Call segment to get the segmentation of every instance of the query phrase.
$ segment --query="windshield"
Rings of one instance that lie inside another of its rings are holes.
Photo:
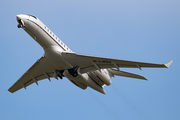
[[[27,14],[28,15],[36,19],[38,18],[33,15]]]

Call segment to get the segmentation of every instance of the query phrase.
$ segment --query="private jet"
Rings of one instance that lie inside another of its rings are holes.
[[[68,78],[73,84],[80,88],[84,90],[88,87],[90,87],[95,90],[103,94],[106,94],[104,87],[106,84],[107,86],[111,85],[111,78],[116,76],[120,76],[133,78],[137,79],[148,80],[143,76],[132,73],[126,72],[119,69],[122,68],[137,68],[142,69],[142,67],[159,68],[168,68],[172,62],[172,61],[165,64],[161,64],[141,62],[131,61],[125,60],[100,57],[86,55],[78,54],[74,52],[55,35],[48,27],[39,20],[36,16],[27,14],[28,15],[22,14],[16,16],[17,22],[18,23],[17,28],[21,28],[27,32],[35,41],[41,45],[44,50],[44,55],[39,59],[7,90],[12,93],[17,91],[22,88],[25,88],[35,82],[38,86],[40,80],[48,79],[51,82],[51,78],[60,79],[64,77]]]

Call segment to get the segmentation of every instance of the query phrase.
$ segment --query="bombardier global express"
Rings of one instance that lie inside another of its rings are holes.
[[[142,67],[168,68],[172,61],[165,64],[160,64],[140,62],[124,60],[108,58],[92,56],[78,54],[74,52],[66,45],[46,26],[36,17],[32,15],[26,15],[22,14],[16,16],[17,21],[18,25],[17,24],[18,28],[22,28],[37,42],[43,47],[44,51],[44,55],[21,76],[8,90],[13,93],[22,88],[25,88],[35,82],[38,86],[38,81],[45,79],[51,80],[50,78],[54,77],[54,78],[58,79],[58,78],[62,79],[64,77],[68,78],[72,83],[82,89],[87,89],[85,88],[90,87],[95,90],[101,93],[105,94],[104,86],[107,85],[108,87],[111,83],[111,77],[117,76],[121,76],[139,79],[147,80],[146,78],[140,75],[135,74],[127,72],[120,70],[120,68],[138,68],[141,70]]]

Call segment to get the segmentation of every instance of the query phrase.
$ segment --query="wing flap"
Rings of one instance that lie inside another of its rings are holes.
[[[120,71],[112,69],[108,69],[109,72],[114,75],[126,77],[134,78],[139,79],[146,80],[148,79],[143,76],[136,74],[123,71]]]

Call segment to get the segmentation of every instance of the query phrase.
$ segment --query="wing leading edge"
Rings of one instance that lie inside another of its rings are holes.
[[[9,92],[13,93],[20,89],[24,87],[26,90],[26,87],[30,85],[35,82],[38,86],[38,81],[41,80],[48,78],[50,81],[50,77],[53,77],[54,72],[54,68],[50,65],[47,59],[44,56],[42,57],[30,68],[13,84],[8,90]]]
[[[84,55],[73,53],[63,52],[62,55],[66,60],[66,61],[70,63],[74,66],[79,66],[81,68],[80,71],[81,73],[85,73],[90,71],[99,70],[97,69],[112,68],[117,68],[119,71],[119,68],[137,68],[141,69],[143,67],[161,68],[168,68],[172,62],[172,61],[169,62],[165,64],[160,64],[152,63],[140,62],[132,61],[117,59],[108,58],[92,56]]]

